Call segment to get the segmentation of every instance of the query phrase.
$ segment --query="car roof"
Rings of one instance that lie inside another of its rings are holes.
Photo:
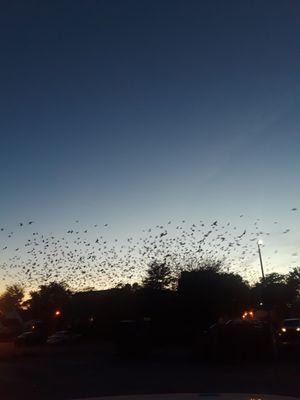
[[[300,318],[288,318],[283,320],[285,321],[283,322],[294,322],[295,321],[300,322]]]

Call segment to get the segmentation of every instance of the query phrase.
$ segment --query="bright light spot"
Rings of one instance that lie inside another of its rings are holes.
[[[286,328],[283,327],[281,328],[282,332],[286,332]]]
[[[62,316],[61,315],[61,311],[60,310],[56,310],[54,314],[55,316],[56,317]]]
[[[296,328],[297,331],[299,332],[300,331],[300,327]]]
[[[245,311],[242,316],[242,319],[251,318],[255,317],[254,316],[254,315],[253,311]]]

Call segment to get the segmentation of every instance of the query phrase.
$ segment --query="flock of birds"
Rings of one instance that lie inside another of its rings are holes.
[[[129,237],[124,240],[111,239],[110,227],[107,223],[84,226],[79,220],[75,220],[65,229],[63,234],[59,235],[42,233],[38,228],[38,223],[32,220],[18,223],[13,230],[4,227],[0,227],[0,241],[4,242],[0,248],[1,274],[2,279],[5,284],[18,283],[28,288],[34,288],[42,284],[54,281],[66,281],[73,290],[85,290],[89,288],[99,288],[112,287],[120,283],[132,283],[141,281],[149,264],[154,261],[165,261],[176,275],[183,269],[191,269],[207,260],[221,260],[226,271],[236,272],[246,276],[248,280],[257,279],[258,269],[251,267],[251,262],[257,258],[257,242],[259,238],[267,236],[271,234],[261,229],[261,222],[258,218],[250,225],[243,222],[244,215],[240,214],[240,224],[233,224],[228,221],[223,223],[217,220],[208,222],[201,221],[191,224],[182,219],[179,224],[171,220],[163,225],[157,225],[143,229],[138,238]],[[16,247],[14,239],[20,233],[27,238]],[[281,235],[287,235],[291,230],[280,228],[279,221],[274,221],[278,226]],[[297,212],[297,208],[293,207],[290,211]],[[295,252],[290,255],[295,257],[299,254]]]

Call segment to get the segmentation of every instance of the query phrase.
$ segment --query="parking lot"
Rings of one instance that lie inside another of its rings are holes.
[[[116,356],[110,344],[84,345],[76,347],[50,347],[32,348],[16,352],[10,344],[1,344],[0,377],[0,397],[4,399],[72,399],[106,395],[149,393],[200,392],[239,392],[280,394],[296,396],[300,397],[300,376],[299,355],[294,352],[274,362],[253,362],[245,364],[215,363],[209,363],[193,359],[185,349],[173,349],[158,351],[146,360],[122,360]]]

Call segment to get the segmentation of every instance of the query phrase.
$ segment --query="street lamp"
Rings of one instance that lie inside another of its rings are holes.
[[[61,316],[61,312],[58,308],[54,313],[55,318],[56,317],[60,317]]]
[[[261,251],[261,245],[263,245],[263,241],[261,239],[257,242],[259,258],[260,262],[261,270],[263,282],[265,281],[265,276],[264,272],[262,256]]]

